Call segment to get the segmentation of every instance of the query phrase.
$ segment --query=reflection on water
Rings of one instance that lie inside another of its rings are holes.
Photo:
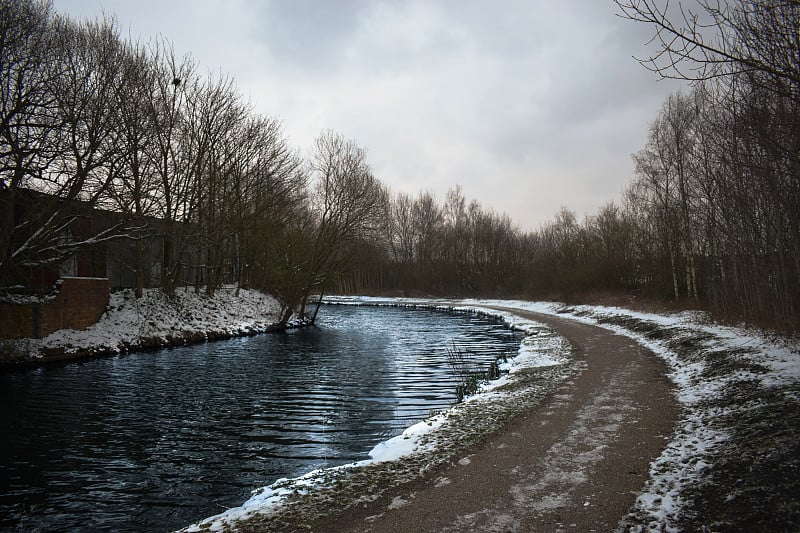
[[[177,528],[245,501],[252,489],[285,477],[294,477],[318,467],[364,459],[373,446],[454,401],[454,383],[444,350],[452,340],[485,363],[518,347],[519,337],[491,319],[421,310],[325,306],[319,316],[320,327],[78,363],[0,375],[0,528],[55,531],[96,530],[164,531]]]

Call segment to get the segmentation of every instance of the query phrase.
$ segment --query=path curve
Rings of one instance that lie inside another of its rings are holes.
[[[457,463],[434,469],[419,481],[391,490],[367,507],[309,525],[314,532],[464,532],[613,531],[633,505],[649,474],[649,465],[663,450],[679,413],[665,365],[653,353],[625,336],[567,319],[501,307],[494,308],[549,325],[571,342],[576,358],[586,364],[535,409],[512,420],[504,429],[461,457]]]

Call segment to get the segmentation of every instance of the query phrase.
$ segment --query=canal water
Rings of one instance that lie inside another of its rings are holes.
[[[456,378],[448,363],[447,350],[453,343],[484,369],[495,357],[516,352],[521,338],[494,319],[468,314],[453,314],[440,311],[346,306],[322,306],[318,327],[68,364],[0,375],[0,529],[32,531],[171,531],[244,502],[253,489],[318,468],[362,460],[375,445],[454,402]]]

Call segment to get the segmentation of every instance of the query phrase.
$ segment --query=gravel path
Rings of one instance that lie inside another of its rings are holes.
[[[535,410],[513,419],[506,428],[451,465],[434,470],[417,482],[396,489],[365,508],[309,525],[314,532],[424,532],[433,531],[450,532],[615,531],[648,477],[649,465],[662,451],[679,413],[663,363],[653,354],[631,340],[597,327],[556,317],[498,308],[549,325],[565,337],[573,346],[577,358],[584,361],[583,369],[561,386]]]

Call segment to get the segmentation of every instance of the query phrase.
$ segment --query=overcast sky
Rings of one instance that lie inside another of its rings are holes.
[[[679,85],[659,81],[631,58],[646,55],[650,28],[618,18],[612,0],[462,0],[440,1],[339,0],[54,0],[55,9],[77,18],[92,18],[104,12],[115,16],[124,32],[143,41],[160,34],[172,42],[178,55],[190,53],[203,71],[217,71],[234,76],[240,90],[260,112],[280,118],[292,143],[306,153],[322,129],[333,129],[366,148],[375,174],[393,190],[415,194],[426,189],[442,200],[449,188],[461,184],[466,196],[497,212],[507,213],[523,229],[536,229],[565,205],[582,218],[610,201],[619,199],[634,170],[629,156],[644,145],[648,126],[668,93]]]

